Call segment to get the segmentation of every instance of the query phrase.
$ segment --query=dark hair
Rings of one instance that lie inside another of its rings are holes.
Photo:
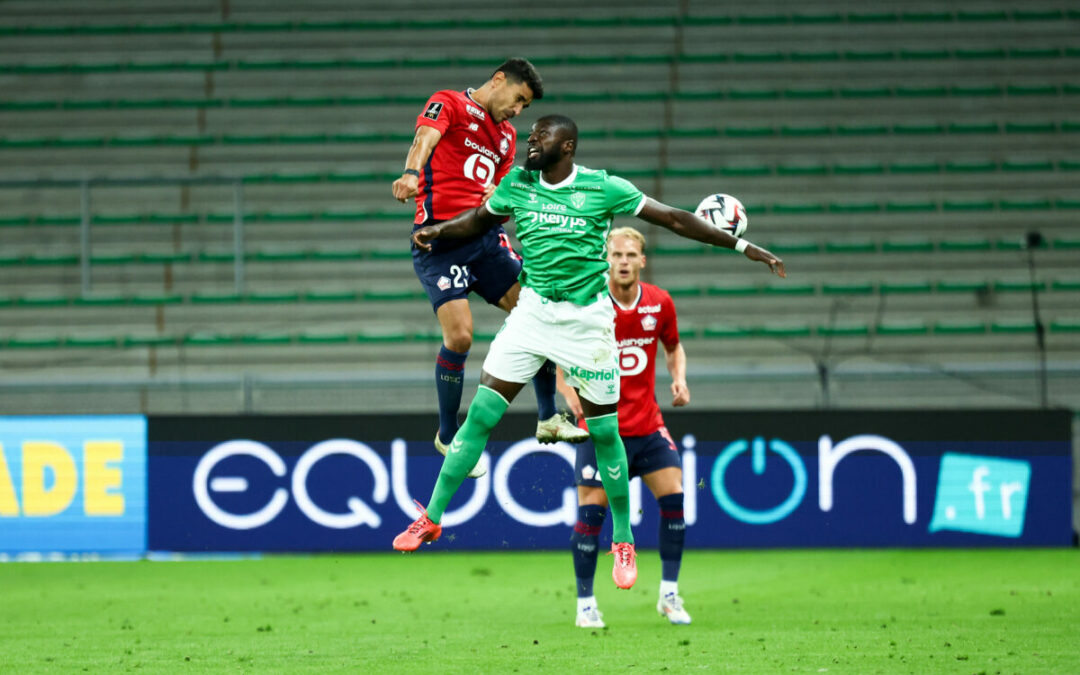
[[[540,117],[536,123],[545,122],[554,128],[563,130],[567,138],[574,141],[575,149],[578,141],[578,128],[575,122],[570,118],[564,115],[558,114],[553,114]]]
[[[543,99],[543,82],[535,67],[527,60],[523,58],[511,58],[498,67],[494,72],[503,72],[507,79],[515,83],[526,82],[532,91],[534,100]]]

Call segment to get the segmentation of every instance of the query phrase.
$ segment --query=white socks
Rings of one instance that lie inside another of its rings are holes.
[[[660,585],[660,596],[663,597],[670,594],[678,595],[678,585],[677,581],[671,581],[661,580]]]
[[[577,610],[579,613],[589,607],[596,608],[597,604],[595,596],[591,596],[587,597],[577,597]]]

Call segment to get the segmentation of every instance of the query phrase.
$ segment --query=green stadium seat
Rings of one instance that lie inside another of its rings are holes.
[[[372,290],[364,291],[362,295],[363,300],[369,302],[396,302],[409,301],[427,298],[425,292],[421,289],[410,289],[396,289]]]
[[[879,286],[879,292],[882,294],[908,294],[929,293],[933,291],[934,283],[927,281],[920,282],[882,282]]]
[[[970,238],[968,239],[954,239],[942,240],[938,242],[939,249],[943,252],[989,251],[993,249],[993,244],[990,239],[982,238]]]
[[[823,283],[821,287],[822,293],[826,295],[869,295],[874,293],[875,285],[869,282],[853,282],[851,283]]]
[[[990,328],[991,332],[996,333],[1035,333],[1035,324],[1030,321],[1002,321],[996,320],[991,323]]]
[[[63,343],[65,347],[80,348],[91,348],[116,347],[121,344],[121,339],[115,336],[101,335],[70,335],[64,339]]]
[[[79,256],[74,254],[42,253],[36,253],[23,258],[23,262],[28,265],[41,266],[75,265],[79,263]]]
[[[860,322],[845,322],[832,325],[819,325],[816,330],[817,334],[823,336],[847,337],[852,336],[865,336],[870,334],[870,325]]]
[[[275,332],[258,332],[254,333],[247,333],[239,336],[239,340],[240,344],[253,345],[277,345],[290,344],[293,339],[291,335],[287,333]]]
[[[1070,279],[1054,279],[1051,285],[1051,289],[1055,291],[1080,291],[1080,279],[1076,278]]]
[[[228,291],[198,291],[190,295],[190,302],[194,304],[224,304],[239,303],[243,300],[243,296],[239,293]]]
[[[665,287],[671,297],[675,298],[680,297],[697,297],[701,295],[703,291],[701,287],[694,285],[670,285]]]
[[[750,329],[752,334],[767,337],[781,338],[796,337],[808,337],[812,335],[812,327],[806,324],[782,323],[773,324],[767,323]]]
[[[247,293],[244,297],[244,301],[252,303],[293,303],[298,301],[300,296],[299,292],[295,291],[254,291]]]
[[[933,242],[928,239],[906,239],[902,240],[886,240],[882,242],[881,251],[887,253],[891,252],[902,253],[917,253],[930,252],[934,250]]]
[[[990,211],[994,210],[994,202],[990,200],[947,200],[943,201],[942,208],[946,211]]]
[[[9,349],[52,349],[59,348],[62,344],[62,339],[57,336],[13,336],[8,338],[5,346]]]
[[[704,338],[744,338],[753,336],[754,332],[747,328],[717,324],[705,326],[702,334]]]
[[[757,285],[753,283],[739,283],[735,284],[718,284],[707,287],[705,291],[707,295],[714,296],[732,296],[753,295],[761,292],[761,288]]]
[[[138,261],[145,264],[164,264],[187,263],[191,262],[193,255],[191,252],[143,252],[138,255]]]
[[[23,307],[52,307],[65,306],[69,304],[71,300],[67,295],[59,294],[33,294],[31,295],[24,295],[17,298],[16,305]]]
[[[987,160],[980,160],[976,161],[950,161],[945,163],[945,173],[980,173],[993,172],[997,170],[997,166],[995,162]]]
[[[924,86],[897,86],[894,91],[896,96],[902,98],[945,97],[948,93],[948,88],[945,86],[939,86],[928,85]],[[905,58],[905,49],[901,53],[901,58]],[[945,58],[948,56],[946,51]]]
[[[872,240],[844,241],[830,241],[826,242],[825,249],[826,253],[858,253],[860,254],[877,252],[876,243]]]
[[[73,301],[75,305],[92,306],[118,306],[127,304],[128,300],[125,296],[118,294],[88,294],[75,297]]]
[[[816,291],[814,284],[804,283],[777,282],[765,285],[761,287],[760,291],[765,294],[770,295],[781,295],[785,296],[794,295],[813,295]]]
[[[987,291],[990,287],[989,283],[984,281],[975,281],[969,280],[965,281],[949,280],[942,280],[937,283],[936,288],[937,291],[947,293],[975,293]]]
[[[1054,163],[1048,160],[1038,161],[1039,160],[1031,161],[1007,160],[1000,165],[1003,171],[1025,172],[1036,171],[1054,171]]]
[[[233,344],[238,340],[235,337],[225,334],[210,332],[196,332],[185,335],[182,339],[182,343],[186,345],[197,346],[221,346]]]
[[[298,342],[302,344],[340,344],[350,342],[350,336],[347,332],[325,331],[305,331],[298,336]]]
[[[838,175],[871,175],[882,174],[886,171],[883,163],[875,162],[869,162],[858,164],[837,164],[833,165],[833,172]]]
[[[827,167],[821,164],[803,165],[784,165],[782,164],[777,166],[777,175],[784,176],[822,176],[827,175],[828,171]]]
[[[1073,333],[1080,332],[1080,319],[1076,318],[1060,318],[1051,321],[1049,327],[1051,332],[1060,333]]]
[[[408,340],[408,335],[403,331],[394,331],[364,331],[357,334],[356,338],[359,343],[391,343],[404,342]],[[482,336],[478,333],[473,336],[478,340],[486,339],[489,340],[494,336]]]
[[[992,287],[995,292],[1027,292],[1029,293],[1033,290],[1043,291],[1046,290],[1046,283],[1041,281],[1033,283],[1030,281],[1011,281],[999,280],[994,282]]]
[[[912,320],[908,321],[884,321],[878,324],[874,327],[874,331],[877,335],[884,336],[898,336],[925,335],[929,333],[930,329],[929,325],[925,322],[920,320]]]
[[[944,335],[975,334],[981,334],[986,332],[987,328],[985,322],[974,320],[951,320],[949,321],[937,321],[933,326],[933,333]]]
[[[147,305],[153,306],[179,304],[183,303],[184,299],[182,295],[174,293],[162,293],[147,292],[136,294],[128,299],[129,303],[136,306]]]
[[[304,293],[303,298],[307,302],[356,302],[360,297],[360,293],[352,289],[313,289]]]
[[[913,162],[910,161],[906,162],[896,162],[889,165],[890,172],[897,174],[918,174],[937,173],[941,171],[941,166],[938,162],[932,161]]]
[[[174,346],[177,342],[176,336],[167,334],[163,335],[159,334],[129,334],[124,336],[121,343],[123,347],[143,347],[166,346]]]
[[[905,11],[901,13],[901,19],[906,22],[917,23],[934,23],[951,22],[954,18],[952,11]]]
[[[817,253],[822,249],[818,242],[810,240],[804,240],[800,241],[794,240],[776,241],[769,244],[768,249],[777,254],[800,254]]]

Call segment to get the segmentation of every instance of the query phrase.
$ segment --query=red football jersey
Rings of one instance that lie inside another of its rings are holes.
[[[641,282],[639,297],[632,307],[624,308],[612,299],[616,314],[615,325],[615,337],[620,352],[621,392],[618,408],[620,436],[644,436],[659,431],[664,425],[655,394],[655,374],[659,341],[671,349],[680,342],[675,307],[670,294],[657,286]]]
[[[419,224],[431,218],[442,220],[452,218],[467,209],[479,207],[485,186],[498,182],[512,168],[516,149],[516,131],[508,119],[496,125],[484,108],[473,100],[469,92],[444,90],[434,93],[417,119],[417,127],[430,126],[441,132],[442,136],[421,172],[419,179],[415,223]]]

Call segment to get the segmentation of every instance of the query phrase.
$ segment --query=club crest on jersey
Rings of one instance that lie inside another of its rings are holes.
[[[438,120],[444,105],[442,102],[431,102],[423,115],[426,118],[433,120]]]
[[[469,113],[475,117],[481,120],[485,120],[485,115],[484,111],[472,105],[466,103],[466,108]]]
[[[500,141],[499,146],[500,152],[505,156],[509,151],[509,146],[510,148],[509,141],[504,137]]]
[[[586,194],[579,192],[575,192],[571,197],[571,202],[575,208],[580,209],[583,207],[586,201]]]
[[[442,291],[448,290],[451,286],[451,281],[447,276],[442,276],[438,279],[437,284],[438,288]]]
[[[655,316],[650,314],[648,314],[642,317],[641,322],[642,328],[647,331],[651,331],[655,329],[657,325],[657,320]]]

